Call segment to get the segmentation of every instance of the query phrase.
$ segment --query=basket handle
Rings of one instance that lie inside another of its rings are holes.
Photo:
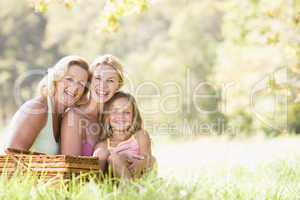
[[[27,165],[25,163],[22,158],[19,158],[15,155],[17,154],[9,151],[7,151],[5,149],[5,153],[10,157],[17,163],[22,167],[26,169],[29,169]]]
[[[23,159],[21,158],[23,157],[19,157],[16,155],[20,154],[19,155],[21,154],[26,155],[46,155],[43,153],[37,152],[33,152],[25,150],[18,149],[12,148],[6,148],[5,151],[5,153],[9,156],[17,163],[22,167],[24,167],[22,168],[29,170],[27,169],[31,170],[27,163],[23,161],[25,160]]]
[[[36,152],[32,151],[24,150],[12,148],[6,148],[5,151],[6,154],[19,154],[34,155],[47,155],[45,154],[40,152]]]

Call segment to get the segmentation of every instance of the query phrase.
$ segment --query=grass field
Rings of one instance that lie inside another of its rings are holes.
[[[118,187],[109,180],[99,183],[97,180],[86,183],[74,180],[70,182],[67,189],[66,184],[58,182],[55,187],[49,187],[51,182],[45,183],[41,181],[37,183],[34,177],[30,176],[20,177],[15,177],[9,180],[4,177],[0,178],[0,199],[125,199],[198,199],[206,200],[213,199],[217,200],[222,199],[234,200],[261,199],[271,200],[282,199],[300,199],[300,138],[294,137],[280,137],[271,139],[257,138],[228,140],[224,138],[202,138],[181,142],[159,142],[160,140],[154,138],[154,152],[158,161],[158,176],[150,175],[140,180],[130,183],[123,183]]]

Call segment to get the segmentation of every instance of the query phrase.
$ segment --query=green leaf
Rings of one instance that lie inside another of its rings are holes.
[[[47,12],[48,8],[47,4],[44,2],[40,2],[36,4],[35,5],[35,10],[36,12],[45,13]]]

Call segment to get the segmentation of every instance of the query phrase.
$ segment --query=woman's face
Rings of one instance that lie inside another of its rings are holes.
[[[132,123],[133,113],[133,109],[131,103],[125,98],[119,98],[115,100],[114,101],[110,106],[109,112],[109,123],[112,129],[114,130],[123,131],[127,131],[131,125]]]
[[[117,71],[112,67],[108,65],[102,65],[97,67],[93,73],[93,75],[91,83],[91,89],[90,87],[91,93],[91,97],[94,101],[104,103],[108,101],[115,93],[119,88],[120,84],[120,79]]]
[[[82,96],[86,86],[88,79],[88,72],[84,69],[81,67],[77,65],[71,65],[68,69],[67,73],[66,74],[63,78],[63,79],[57,82],[56,85],[56,95],[58,96],[58,100],[65,106],[68,107],[74,105],[81,97]]]

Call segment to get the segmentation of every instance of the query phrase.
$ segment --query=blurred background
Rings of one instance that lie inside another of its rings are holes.
[[[0,127],[5,128],[14,113],[22,103],[35,95],[37,84],[47,69],[52,66],[64,55],[76,54],[85,57],[91,62],[97,56],[108,53],[115,55],[123,62],[126,74],[126,85],[123,89],[131,93],[136,97],[145,121],[145,126],[152,136],[165,136],[169,138],[191,138],[210,135],[226,135],[230,137],[254,135],[275,135],[300,132],[300,108],[298,103],[298,81],[300,65],[299,29],[300,19],[300,4],[298,0],[242,0],[176,0],[150,1],[147,9],[143,12],[122,17],[118,31],[112,32],[104,32],[100,30],[104,1],[98,0],[78,1],[71,10],[60,4],[51,4],[44,13],[35,12],[26,1],[12,0],[8,1],[0,0],[0,7],[0,119]]]

